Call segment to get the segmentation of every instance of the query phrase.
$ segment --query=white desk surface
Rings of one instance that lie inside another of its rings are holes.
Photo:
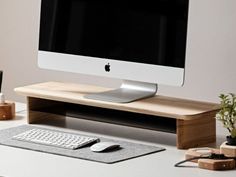
[[[153,131],[108,124],[81,120],[70,119],[66,121],[66,127],[80,131],[87,131],[99,134],[116,136],[116,138],[135,139],[129,141],[141,141],[144,143],[154,143],[159,146],[165,147],[166,151],[161,152],[121,162],[113,164],[106,164],[84,160],[72,158],[38,152],[16,148],[9,147],[0,145],[0,176],[9,177],[91,177],[158,177],[156,176],[165,177],[191,177],[220,177],[224,176],[231,177],[235,177],[236,173],[236,170],[226,171],[212,171],[201,169],[195,167],[191,168],[177,168],[173,166],[178,161],[183,160],[185,151],[176,149],[175,144],[175,135],[165,133],[161,133]],[[16,119],[8,121],[0,121],[0,129],[8,128],[24,124],[26,124],[25,104],[17,103],[16,107],[17,115]],[[219,123],[217,123],[217,144],[222,143],[227,132],[223,129]],[[57,122],[54,126],[61,126]],[[194,165],[192,162],[185,165]],[[44,126],[52,126],[52,124]]]

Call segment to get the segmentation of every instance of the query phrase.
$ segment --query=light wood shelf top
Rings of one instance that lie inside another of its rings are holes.
[[[22,87],[15,88],[15,91],[20,94],[28,97],[32,97],[52,100],[65,102],[85,105],[126,111],[145,114],[166,117],[185,120],[191,120],[199,117],[199,115],[206,114],[213,111],[214,113],[219,107],[219,105],[214,103],[203,102],[163,96],[157,95],[157,96],[141,100],[130,103],[122,104],[106,102],[94,100],[87,99],[83,97],[85,94],[105,91],[110,89],[96,86],[77,84],[72,83],[50,82],[41,83]]]

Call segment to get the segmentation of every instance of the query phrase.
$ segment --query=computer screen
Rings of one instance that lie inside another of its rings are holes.
[[[128,0],[124,1],[94,0],[41,0],[41,7],[40,29],[39,48],[39,66],[43,68],[50,69],[109,77],[118,78],[126,80],[148,83],[175,85],[182,85],[184,78],[184,70],[186,54],[187,34],[188,8],[189,0],[158,0],[134,1]]]

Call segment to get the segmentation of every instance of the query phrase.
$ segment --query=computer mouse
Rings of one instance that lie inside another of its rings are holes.
[[[100,142],[98,143],[97,143],[91,146],[90,149],[91,151],[95,152],[99,152],[110,151],[116,149],[117,149],[121,146],[117,143],[113,142]]]

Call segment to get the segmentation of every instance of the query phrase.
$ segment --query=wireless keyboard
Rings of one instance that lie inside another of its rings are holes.
[[[91,143],[98,142],[99,140],[98,138],[83,136],[78,135],[70,133],[61,132],[57,131],[34,128],[34,129],[29,130],[14,136],[11,138],[21,141],[31,142],[33,143],[42,144],[50,146],[54,146],[73,150],[82,147]]]

